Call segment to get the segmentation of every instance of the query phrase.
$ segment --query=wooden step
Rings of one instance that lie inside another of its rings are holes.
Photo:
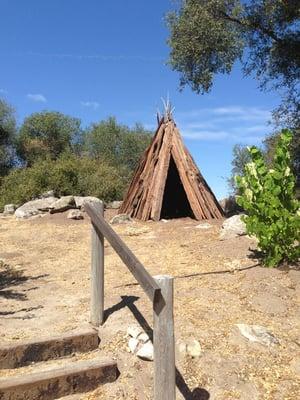
[[[97,349],[99,345],[99,339],[97,330],[88,327],[87,329],[74,331],[55,337],[44,338],[39,340],[19,342],[0,346],[0,369],[16,368],[28,365],[33,362],[45,361],[67,356],[73,353],[89,352],[89,351]]]
[[[64,367],[55,368],[48,370],[0,379],[0,400],[51,400],[60,398],[60,397],[76,393],[81,393],[93,390],[102,384],[115,381],[118,375],[117,363],[113,361],[88,360],[71,363],[67,363]]]

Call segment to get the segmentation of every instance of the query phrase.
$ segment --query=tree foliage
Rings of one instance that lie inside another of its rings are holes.
[[[4,101],[0,99],[0,177],[6,174],[11,167],[12,167],[14,155],[14,150],[16,130],[16,122],[13,108]]]
[[[79,119],[68,116],[58,112],[42,111],[44,112],[34,113],[25,119],[20,129],[18,140],[18,154],[25,162],[30,167],[36,160],[40,158],[44,159],[48,157],[54,160],[56,159],[64,152],[71,149],[73,144],[75,143],[81,132],[81,123]]]
[[[295,199],[295,179],[291,170],[289,148],[292,138],[292,134],[287,130],[283,130],[279,138],[276,146],[272,168],[268,168],[263,155],[256,147],[251,147],[249,150],[252,162],[246,164],[244,176],[236,176],[237,184],[240,194],[237,199],[238,204],[246,210],[247,214],[244,218],[248,234],[256,236],[258,240],[258,247],[263,252],[264,262],[267,266],[276,266],[283,261],[296,261],[300,256],[300,248],[299,244],[300,232],[300,202]]]
[[[144,151],[151,141],[151,132],[146,130],[141,124],[136,124],[134,128],[131,129],[124,125],[118,123],[114,117],[109,117],[108,119],[102,121],[97,124],[93,124],[86,134],[84,140],[84,149],[87,153],[91,157],[106,161],[116,166],[126,168],[131,172],[135,168],[143,151]]]
[[[109,201],[122,198],[123,192],[127,183],[126,177],[121,175],[120,170],[106,163],[86,157],[82,157],[69,153],[63,153],[55,160],[48,158],[38,160],[30,167],[14,169],[4,178],[0,187],[0,211],[8,203],[21,204],[39,196],[44,192],[49,190],[53,190],[57,196],[70,195],[95,196],[105,201]]]
[[[251,159],[250,154],[246,146],[240,144],[236,144],[233,148],[233,158],[231,163],[232,167],[231,172],[231,176],[228,180],[228,183],[230,188],[234,195],[238,193],[238,189],[236,184],[235,177],[236,175],[243,176],[245,172],[245,167],[247,163],[251,161]]]
[[[300,67],[300,3],[296,0],[251,0],[247,1],[237,0],[184,0],[178,10],[169,14],[167,19],[170,32],[169,43],[171,50],[169,62],[172,68],[181,74],[181,86],[190,85],[193,90],[199,93],[205,93],[211,89],[214,77],[219,73],[230,73],[236,60],[242,61],[245,74],[255,74],[262,89],[271,87],[283,91],[283,101],[281,106],[276,112],[277,118],[284,119],[287,126],[299,126],[300,122],[299,89]]]

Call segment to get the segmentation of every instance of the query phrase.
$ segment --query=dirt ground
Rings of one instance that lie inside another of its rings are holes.
[[[280,270],[263,268],[258,265],[254,252],[255,242],[245,236],[224,241],[218,239],[221,222],[213,222],[210,229],[196,229],[199,222],[189,219],[182,219],[165,222],[139,222],[113,226],[152,275],[167,274],[175,277],[175,331],[177,347],[177,399],[220,400],[240,399],[245,400],[294,400],[300,398],[300,350],[299,323],[300,271],[296,266]],[[0,274],[0,339],[2,343],[53,335],[86,326],[89,320],[90,254],[90,225],[88,217],[81,221],[68,220],[65,214],[55,214],[32,220],[18,221],[12,217],[0,217],[0,259],[2,263]],[[106,385],[91,393],[69,397],[83,400],[106,399],[127,399],[144,400],[152,398],[153,382],[153,363],[144,361],[129,353],[126,332],[129,325],[140,323],[148,331],[152,325],[152,309],[148,299],[110,246],[105,244],[105,294],[107,322],[99,329],[101,354],[106,357],[117,359],[120,372],[117,382]],[[238,323],[262,325],[278,339],[279,343],[268,347],[257,343],[250,342],[242,336],[236,327]],[[178,352],[178,344],[194,338],[200,342],[202,351],[200,357],[193,358]],[[15,374],[14,370],[0,371],[0,375]],[[81,359],[92,355],[74,355],[73,359]],[[3,262],[8,269],[4,272]]]

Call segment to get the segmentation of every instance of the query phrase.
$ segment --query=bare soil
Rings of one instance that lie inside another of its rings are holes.
[[[299,322],[300,272],[297,266],[280,269],[268,269],[261,267],[255,257],[255,242],[245,236],[223,241],[218,239],[221,222],[211,222],[211,229],[197,229],[198,222],[191,219],[178,219],[165,222],[139,222],[113,226],[152,275],[167,274],[175,277],[175,324],[176,344],[193,338],[200,342],[202,350],[200,357],[194,358],[180,353],[177,346],[177,399],[226,400],[236,399],[249,400],[294,400],[300,398],[300,353]],[[0,339],[2,343],[53,335],[86,326],[89,320],[90,223],[87,217],[82,221],[67,220],[65,213],[51,215],[27,221],[18,221],[12,217],[0,217],[0,259],[7,265],[0,268]],[[141,324],[147,332],[152,330],[152,309],[148,299],[109,245],[106,244],[105,269],[106,312],[107,320],[99,330],[101,340],[100,347],[103,358],[114,358],[118,360],[120,375],[117,382],[102,387],[92,393],[68,397],[74,399],[127,399],[144,400],[152,398],[153,378],[153,364],[139,359],[128,351],[126,331],[129,325]],[[236,327],[238,323],[252,324],[264,326],[278,339],[279,343],[268,347],[249,341],[241,335]],[[95,354],[74,355],[74,360],[96,356]],[[2,370],[0,376],[16,374],[15,370]],[[21,370],[24,374],[33,367],[27,367]]]

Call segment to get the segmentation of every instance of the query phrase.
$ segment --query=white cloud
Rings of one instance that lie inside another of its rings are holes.
[[[101,105],[98,102],[94,101],[81,101],[81,105],[85,107],[91,108],[95,110],[99,108],[98,107]]]
[[[229,106],[224,107],[206,108],[177,113],[179,127],[184,137],[191,140],[216,141],[229,141],[234,143],[257,144],[261,142],[270,129],[267,122],[270,120],[271,113],[267,110],[263,108],[255,107]]]
[[[0,93],[2,94],[6,94],[9,92],[7,90],[0,88]]]
[[[44,95],[40,94],[27,94],[27,98],[32,101],[37,102],[46,103],[47,101],[46,97]]]

